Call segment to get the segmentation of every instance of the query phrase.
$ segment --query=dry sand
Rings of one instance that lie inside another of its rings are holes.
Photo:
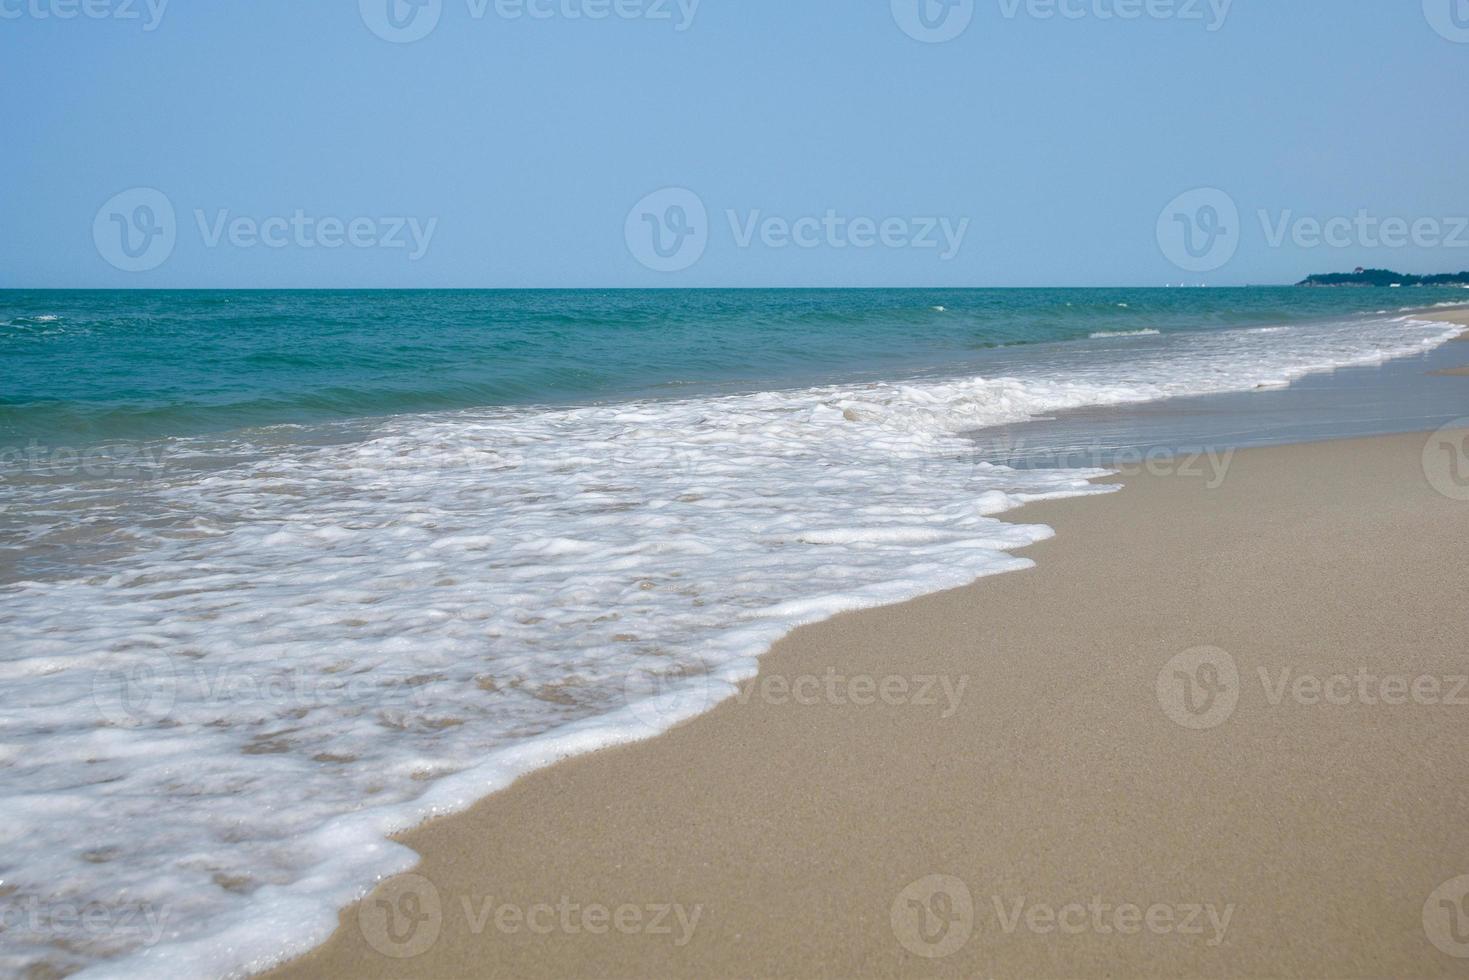
[[[1446,322],[1469,325],[1469,310],[1437,311],[1425,312],[1425,318],[1439,320]],[[1462,367],[1433,372],[1437,376],[1469,376],[1469,364]],[[1469,341],[1469,331],[1454,339],[1460,342]]]
[[[1452,481],[1444,437],[1407,436],[1239,452],[1219,487],[1187,473],[1139,475],[1113,496],[1033,505],[1010,518],[1052,524],[1059,536],[1026,552],[1039,566],[890,608],[847,615],[795,632],[763,659],[762,687],[656,740],[569,760],[527,777],[463,815],[429,824],[403,839],[425,857],[415,877],[394,880],[344,918],[330,943],[279,972],[291,976],[719,977],[976,976],[1465,976],[1469,963],[1435,947],[1469,935],[1469,915],[1449,917],[1469,883],[1469,854],[1469,606],[1469,489]],[[869,689],[846,683],[801,705],[770,681],[827,676],[910,679],[909,693],[866,705],[832,702]],[[1184,703],[1183,672],[1201,711],[1210,665],[1225,666],[1214,707],[1197,716]],[[930,676],[963,689],[955,709],[939,685],[922,704],[913,679]],[[1200,646],[1220,653],[1173,659]]]

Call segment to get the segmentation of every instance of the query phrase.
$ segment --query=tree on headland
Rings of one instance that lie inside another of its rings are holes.
[[[1409,286],[1460,286],[1469,285],[1469,272],[1423,276],[1407,275],[1383,269],[1365,269],[1360,267],[1351,273],[1314,274],[1296,285],[1303,286],[1349,286],[1390,287],[1394,285]]]

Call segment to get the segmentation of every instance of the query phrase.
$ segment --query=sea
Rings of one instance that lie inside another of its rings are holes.
[[[1409,310],[1469,301],[1463,289],[1187,289],[534,291],[0,291],[0,861],[0,973],[107,977],[247,975],[324,941],[344,907],[416,859],[389,835],[470,804],[558,758],[654,736],[730,697],[771,644],[799,625],[1031,567],[1019,550],[1053,534],[1015,511],[1029,501],[1111,492],[1106,458],[1010,459],[984,435],[1102,410],[1225,394],[1242,399],[1436,349],[1461,331]]]

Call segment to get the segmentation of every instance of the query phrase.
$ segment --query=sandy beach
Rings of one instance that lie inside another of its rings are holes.
[[[879,0],[861,5],[650,0],[381,0],[263,5],[127,0],[0,0],[0,60],[26,94],[9,105],[0,303],[0,979],[863,980],[882,978],[1469,980],[1469,229],[1462,170],[1469,126],[1453,124],[1469,54],[1469,0],[1328,4],[1176,0]]]
[[[1462,976],[1469,967],[1469,759],[1462,750],[1469,727],[1469,473],[1462,469],[1465,431],[1254,449],[1114,479],[1123,489],[1107,496],[1030,505],[1007,519],[1051,525],[1058,537],[1023,551],[1037,566],[897,606],[850,614],[799,630],[775,646],[741,696],[655,740],[572,759],[531,775],[466,812],[402,837],[424,860],[345,913],[332,940],[271,976],[735,977],[900,976]]]

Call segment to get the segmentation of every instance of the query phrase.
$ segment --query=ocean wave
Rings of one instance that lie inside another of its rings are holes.
[[[1141,329],[1137,330],[1113,331],[1101,331],[1090,334],[1090,339],[1103,339],[1127,337],[1150,336],[1157,336],[1161,334],[1161,331],[1154,329]]]
[[[1430,304],[1425,306],[1410,306],[1400,308],[1398,312],[1403,313],[1424,309],[1462,308],[1469,304],[1463,301],[1447,301]],[[1469,290],[1469,284],[1463,287]]]
[[[128,900],[169,911],[163,936],[11,934],[6,969],[95,967],[99,975],[220,974],[260,969],[322,941],[336,926],[338,910],[415,858],[385,837],[429,817],[461,810],[524,772],[576,753],[654,735],[711,707],[757,670],[756,658],[789,629],[843,611],[894,602],[1030,565],[1010,552],[1048,537],[1049,529],[997,519],[1027,501],[1104,492],[1091,470],[1016,470],[979,461],[968,431],[1065,410],[1251,387],[1412,353],[1448,340],[1458,329],[1405,318],[1303,326],[1278,336],[1232,331],[1171,335],[1160,345],[1076,345],[1072,358],[1011,363],[1003,376],[838,385],[661,402],[635,401],[554,410],[506,408],[388,418],[347,442],[260,433],[171,442],[172,468],[147,485],[4,484],[4,504],[24,513],[32,545],[69,544],[92,527],[111,557],[82,574],[0,585],[0,625],[9,639],[4,671],[17,696],[7,711],[7,753],[0,772],[11,896],[45,903]]]

